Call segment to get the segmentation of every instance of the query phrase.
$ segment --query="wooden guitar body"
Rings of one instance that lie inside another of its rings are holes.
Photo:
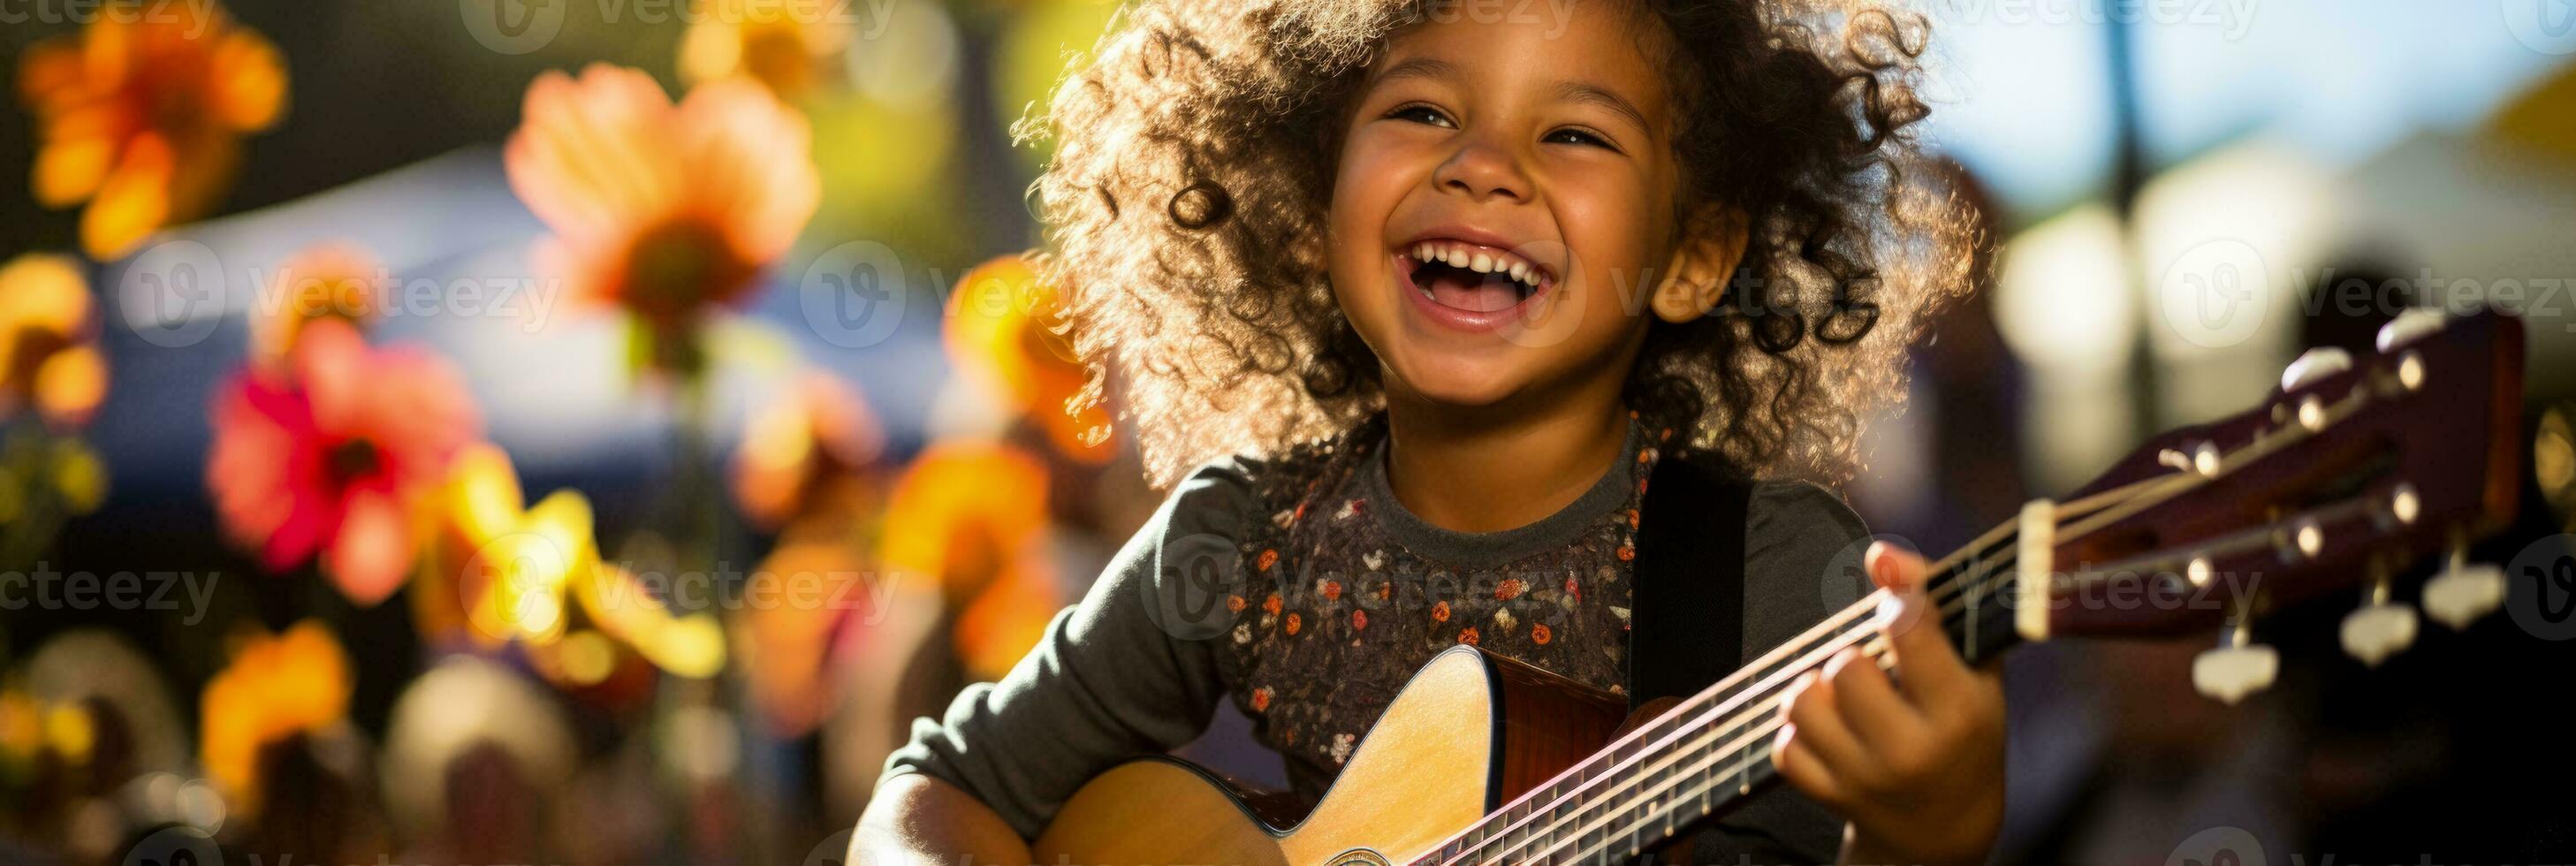
[[[1514,661],[1461,647],[1441,653],[1416,674],[1354,750],[1344,770],[1311,812],[1293,826],[1275,824],[1216,774],[1175,758],[1153,757],[1122,764],[1095,778],[1069,800],[1033,848],[1037,861],[1100,864],[1225,864],[1231,866],[1282,864],[1402,864],[1435,848],[1452,835],[1609,743],[1627,713],[1624,700]]]

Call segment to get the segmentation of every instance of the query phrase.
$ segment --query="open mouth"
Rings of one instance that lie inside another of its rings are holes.
[[[1427,300],[1442,307],[1469,313],[1495,313],[1511,309],[1544,292],[1554,281],[1554,276],[1537,263],[1499,248],[1446,240],[1420,241],[1400,254],[1409,286]]]

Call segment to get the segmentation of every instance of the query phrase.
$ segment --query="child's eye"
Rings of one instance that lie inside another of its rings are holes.
[[[1389,119],[1409,120],[1435,126],[1446,127],[1455,127],[1449,118],[1438,110],[1427,105],[1411,104],[1397,107],[1385,115]]]
[[[1544,142],[1572,144],[1593,146],[1615,151],[1618,149],[1601,137],[1587,131],[1576,128],[1562,128],[1551,132],[1541,140]]]

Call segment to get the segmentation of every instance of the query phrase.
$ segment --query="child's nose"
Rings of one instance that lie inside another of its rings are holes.
[[[1441,189],[1462,192],[1477,200],[1496,197],[1525,202],[1531,190],[1531,184],[1514,156],[1504,149],[1480,140],[1470,140],[1460,146],[1435,172],[1434,182]]]

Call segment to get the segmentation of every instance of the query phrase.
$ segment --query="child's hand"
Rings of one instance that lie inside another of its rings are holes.
[[[1905,609],[1888,628],[1898,676],[1896,681],[1853,648],[1844,650],[1821,670],[1793,683],[1774,751],[1774,765],[1794,786],[1848,818],[1844,863],[1983,863],[1997,834],[2003,810],[2004,705],[1999,674],[1967,668],[1939,626],[1939,608],[1919,592],[1927,567],[1919,557],[1879,542],[1869,549],[1864,564],[1875,583],[1900,597]]]

